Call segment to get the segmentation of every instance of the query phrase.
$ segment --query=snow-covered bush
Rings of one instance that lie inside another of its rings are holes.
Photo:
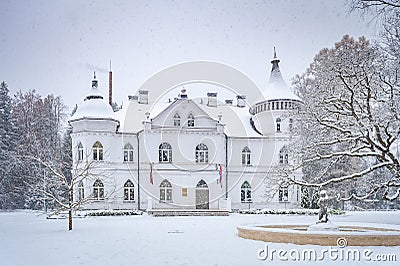
[[[247,209],[245,210],[239,210],[238,212],[241,214],[261,214],[265,215],[265,214],[290,215],[317,215],[319,211],[319,209]],[[340,215],[345,214],[345,212],[341,210],[331,209],[330,208],[329,213],[329,214],[336,215]]]
[[[125,216],[138,215],[142,215],[143,213],[142,211],[138,210],[93,210],[91,211],[86,211],[85,216]]]

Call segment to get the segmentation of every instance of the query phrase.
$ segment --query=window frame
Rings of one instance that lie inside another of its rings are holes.
[[[160,184],[159,188],[160,192],[160,199],[159,197],[160,202],[172,202],[172,186],[170,182],[166,179],[164,179]]]
[[[78,161],[82,161],[84,158],[84,149],[82,143],[83,142],[79,142],[77,147],[78,153]]]
[[[102,143],[100,141],[96,141],[93,145],[92,147],[93,155],[93,160],[98,161],[103,161],[104,159],[104,149]]]
[[[195,162],[198,163],[208,163],[209,159],[209,154],[207,145],[203,143],[201,143],[197,145],[195,149]]]
[[[123,201],[126,202],[134,202],[135,200],[135,187],[133,182],[129,179],[124,183],[124,188]]]
[[[286,146],[285,146],[281,148],[279,152],[279,163],[282,164],[288,165],[289,163],[289,155],[288,150]]]
[[[174,127],[180,127],[181,125],[181,118],[179,114],[177,113],[176,112],[173,118],[173,123]]]
[[[78,184],[78,200],[80,201],[84,199],[85,198],[84,191],[84,185],[82,179]]]
[[[282,122],[281,118],[278,117],[276,120],[276,132],[280,133],[281,131],[281,122]]]
[[[242,165],[245,166],[250,166],[251,164],[251,150],[247,147],[249,146],[245,146],[242,150]]]
[[[248,181],[244,181],[241,187],[241,203],[252,203],[252,195],[251,186],[249,182]]]
[[[279,202],[289,202],[288,191],[288,186],[283,186],[279,188],[278,197]]]
[[[104,200],[104,186],[103,182],[99,179],[96,179],[94,183],[93,184],[93,197],[95,201],[99,201]]]
[[[125,144],[123,150],[123,161],[126,162],[133,162],[134,156],[134,150],[132,145],[129,142]]]
[[[195,119],[193,114],[191,113],[189,113],[187,120],[187,127],[194,127],[195,125]]]
[[[162,163],[172,163],[172,146],[167,142],[162,142],[159,146],[159,162]]]

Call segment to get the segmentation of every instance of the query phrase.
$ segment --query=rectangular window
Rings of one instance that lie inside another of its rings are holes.
[[[170,188],[169,187],[166,191],[166,197],[167,201],[172,201],[172,189]]]
[[[81,150],[78,150],[78,159],[79,161],[83,160],[83,149],[79,149]]]
[[[161,188],[160,191],[160,201],[165,201],[165,188]]]
[[[83,187],[79,187],[78,190],[78,196],[79,200],[83,200],[84,198],[84,188]]]
[[[187,197],[187,188],[182,188],[182,197]]]
[[[279,189],[279,201],[281,202],[288,201],[288,189],[287,187],[283,187]]]

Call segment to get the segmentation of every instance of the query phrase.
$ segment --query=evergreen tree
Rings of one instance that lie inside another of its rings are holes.
[[[3,81],[0,85],[0,209],[18,208],[18,193],[17,189],[19,180],[13,176],[15,170],[13,166],[16,164],[15,158],[16,142],[17,137],[16,133],[15,122],[13,118],[11,98],[10,99],[8,85]]]
[[[310,203],[309,192],[308,188],[303,186],[301,189],[301,196],[302,194],[301,203],[301,208],[310,208]]]

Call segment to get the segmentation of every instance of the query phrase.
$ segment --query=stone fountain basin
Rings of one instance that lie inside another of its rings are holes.
[[[311,224],[283,224],[279,225],[273,224],[264,224],[240,226],[237,228],[239,237],[250,239],[276,243],[289,243],[301,245],[340,246],[400,246],[400,226],[383,224],[363,223],[336,223],[339,227],[339,231],[306,231]]]

